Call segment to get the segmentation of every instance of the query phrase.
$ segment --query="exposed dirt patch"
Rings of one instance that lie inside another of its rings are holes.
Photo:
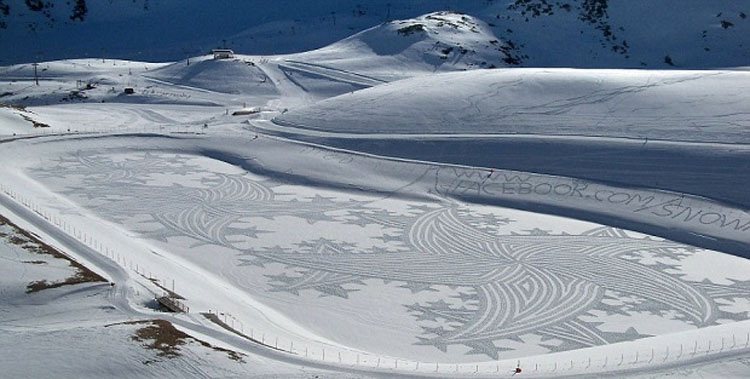
[[[7,243],[14,245],[19,246],[26,251],[37,254],[49,255],[57,259],[62,259],[67,261],[70,267],[75,268],[75,273],[70,277],[62,281],[54,282],[49,282],[46,280],[35,281],[28,284],[26,292],[31,293],[50,288],[55,288],[63,286],[89,282],[107,282],[104,278],[82,265],[58,250],[41,241],[39,238],[15,225],[6,218],[0,215],[0,225],[7,225],[13,232],[0,237]],[[23,262],[31,264],[43,264],[47,261],[37,260]]]
[[[47,264],[47,262],[46,261],[38,260],[32,260],[30,261],[24,261],[21,263],[34,264],[38,265]]]
[[[21,114],[21,117],[28,122],[32,123],[32,124],[34,128],[43,127],[50,127],[50,125],[48,124],[37,121],[30,117],[24,114]]]
[[[193,337],[177,329],[168,321],[157,319],[145,320],[119,323],[106,325],[105,327],[120,325],[143,325],[143,327],[137,329],[131,339],[135,341],[140,342],[145,349],[157,351],[157,356],[162,358],[169,359],[179,357],[181,351],[180,347],[192,342],[219,352],[226,353],[229,359],[242,363],[246,363],[243,358],[245,355],[235,351],[214,346],[206,342]],[[151,360],[142,362],[146,364],[157,362],[157,360]]]
[[[0,108],[8,108],[13,109],[24,112],[28,112],[28,111],[25,106],[21,105],[10,104],[0,103]],[[4,92],[0,97],[3,97],[12,95],[12,93],[8,92]]]
[[[42,127],[50,127],[50,125],[39,121],[35,120],[27,114],[34,114],[34,112],[28,110],[25,106],[21,105],[0,103],[0,108],[6,108],[13,109],[20,112],[24,112],[21,114],[19,114],[24,120],[31,123],[35,128]],[[13,94],[5,91],[0,97],[12,95]]]
[[[426,30],[424,25],[422,24],[414,24],[405,27],[399,28],[397,31],[398,34],[403,36],[407,36],[416,33],[425,32]]]
[[[27,285],[27,293],[31,293],[40,291],[45,289],[49,289],[56,288],[67,285],[73,285],[77,284],[90,282],[105,281],[104,279],[95,274],[96,277],[101,278],[101,280],[93,280],[95,279],[90,277],[85,273],[80,271],[72,276],[67,278],[63,281],[49,282],[47,280],[43,280],[31,282]]]

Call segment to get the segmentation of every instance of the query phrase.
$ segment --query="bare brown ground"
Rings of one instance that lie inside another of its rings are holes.
[[[137,329],[131,339],[141,343],[144,348],[157,351],[157,356],[163,358],[170,359],[175,358],[180,356],[180,347],[189,343],[194,342],[216,351],[226,353],[229,359],[239,362],[244,363],[243,354],[235,351],[214,346],[206,342],[193,337],[175,328],[170,322],[159,319],[135,321],[106,325],[105,327],[117,325],[143,325],[143,327]],[[152,363],[156,361],[145,361],[144,364]]]
[[[3,238],[7,243],[19,246],[26,251],[37,254],[48,255],[56,259],[61,259],[66,261],[76,271],[73,275],[63,281],[51,282],[44,280],[35,281],[28,284],[26,292],[29,293],[37,292],[45,289],[90,282],[106,282],[104,278],[77,262],[65,254],[45,243],[36,236],[22,229],[8,220],[0,214],[0,225],[8,225],[12,230],[12,234],[8,235],[4,233],[0,234],[0,238]],[[47,261],[37,260],[23,262],[30,264],[43,264]]]

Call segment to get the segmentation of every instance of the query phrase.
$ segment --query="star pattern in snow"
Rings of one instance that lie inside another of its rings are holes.
[[[316,194],[294,198],[275,192],[280,183],[253,179],[249,175],[209,172],[192,164],[187,156],[145,153],[140,158],[112,159],[99,152],[81,153],[60,159],[55,166],[38,168],[37,176],[51,180],[74,178],[65,192],[70,197],[91,199],[87,208],[120,222],[149,216],[143,223],[162,227],[143,233],[145,237],[165,241],[173,237],[190,238],[195,245],[221,246],[238,252],[237,265],[260,271],[272,264],[287,271],[265,275],[270,290],[296,296],[311,292],[344,301],[368,284],[367,279],[381,279],[384,283],[395,282],[414,296],[441,296],[445,287],[453,290],[438,300],[404,304],[404,310],[422,325],[422,335],[414,336],[417,345],[432,346],[443,352],[455,345],[466,346],[470,354],[482,354],[497,359],[510,348],[508,342],[523,343],[522,336],[534,335],[556,344],[544,345],[554,352],[645,337],[634,326],[619,334],[602,330],[599,322],[591,321],[592,311],[624,316],[637,312],[673,317],[697,327],[715,325],[721,319],[743,320],[748,313],[720,311],[716,301],[750,297],[750,282],[734,281],[728,285],[682,280],[674,262],[691,255],[695,249],[675,242],[633,237],[621,230],[605,227],[574,235],[535,228],[520,232],[499,233],[497,226],[510,225],[512,219],[491,213],[481,213],[456,203],[432,204],[408,204],[407,212],[399,213],[359,200],[346,200]],[[379,246],[361,246],[362,241],[343,238],[317,238],[280,245],[278,241],[264,246],[258,241],[268,230],[258,229],[256,220],[274,221],[282,217],[299,219],[311,225],[325,223],[382,232],[370,240],[384,242]],[[155,184],[151,181],[160,174],[191,178],[191,184]],[[638,254],[645,252],[659,262],[641,265]],[[631,296],[635,302],[617,302],[617,296]],[[254,240],[250,247],[239,247],[240,240]]]

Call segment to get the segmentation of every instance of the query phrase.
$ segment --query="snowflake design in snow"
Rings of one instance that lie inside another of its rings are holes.
[[[413,293],[438,292],[437,287],[444,286],[458,290],[457,298],[404,304],[408,312],[425,326],[416,343],[446,351],[451,344],[470,347],[469,353],[482,354],[497,359],[506,348],[502,341],[524,342],[524,338],[538,339],[548,350],[559,351],[644,337],[634,327],[620,333],[602,331],[598,322],[589,321],[594,312],[627,315],[635,311],[670,317],[698,327],[713,325],[722,319],[745,320],[748,312],[720,310],[721,304],[750,297],[750,283],[737,281],[730,285],[685,281],[669,271],[676,267],[663,263],[644,265],[633,258],[638,252],[679,261],[692,253],[692,248],[682,244],[646,238],[635,238],[623,231],[604,226],[578,235],[558,234],[537,228],[508,234],[498,233],[497,226],[509,224],[514,220],[492,214],[480,214],[460,206],[412,205],[407,214],[400,214],[359,201],[337,199],[316,195],[302,200],[280,200],[273,183],[254,180],[245,175],[214,172],[200,180],[201,188],[175,184],[161,187],[145,184],[150,174],[190,175],[203,169],[186,164],[187,157],[144,155],[140,158],[115,162],[99,155],[80,154],[72,159],[62,159],[58,167],[39,170],[38,176],[82,176],[82,185],[69,187],[68,193],[83,193],[91,199],[107,200],[90,207],[115,219],[148,214],[164,228],[148,236],[165,240],[174,236],[188,236],[198,244],[218,245],[239,250],[239,265],[264,267],[271,262],[288,266],[286,273],[267,275],[272,290],[292,294],[307,290],[345,299],[369,278],[396,282]],[[293,246],[257,246],[241,249],[232,236],[243,235],[252,238],[267,231],[239,222],[250,217],[274,218],[281,216],[299,217],[310,223],[325,221],[368,228],[375,225],[385,231],[378,238],[386,246],[363,248],[355,243],[322,238],[303,241]]]
[[[342,285],[361,282],[362,278],[378,278],[390,281],[401,281],[414,292],[432,290],[435,285],[473,289],[459,295],[464,305],[456,306],[442,300],[425,304],[414,303],[406,307],[420,321],[444,321],[448,326],[426,327],[417,344],[432,345],[445,352],[449,345],[464,345],[471,348],[470,353],[481,353],[497,359],[505,348],[496,346],[495,341],[507,339],[521,341],[522,335],[541,334],[547,340],[562,340],[563,344],[545,346],[552,350],[566,350],[644,337],[632,327],[621,334],[597,330],[597,323],[583,321],[578,318],[592,310],[628,314],[623,308],[606,304],[607,291],[635,295],[643,300],[626,311],[647,311],[657,315],[673,310],[679,319],[699,327],[714,324],[718,318],[741,319],[735,315],[719,310],[711,297],[750,297],[750,286],[724,286],[707,283],[688,283],[663,271],[674,267],[665,265],[643,265],[623,257],[642,251],[682,254],[690,247],[674,242],[635,238],[617,229],[603,227],[578,235],[555,235],[533,231],[528,235],[493,235],[471,226],[470,215],[453,206],[426,211],[409,224],[403,224],[403,242],[411,249],[396,251],[373,249],[355,254],[348,253],[331,241],[318,245],[315,249],[294,252],[275,249],[248,253],[262,261],[273,261],[307,269],[302,276],[277,278],[275,289],[296,293],[303,289],[313,289],[344,297],[349,293]],[[394,226],[404,219],[357,211],[360,220]]]

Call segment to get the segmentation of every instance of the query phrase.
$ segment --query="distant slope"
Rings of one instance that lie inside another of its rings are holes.
[[[25,63],[37,60],[102,56],[151,61],[171,61],[202,54],[214,47],[224,45],[244,54],[262,55],[308,51],[325,46],[386,21],[411,18],[434,11],[451,10],[469,14],[487,23],[499,40],[508,44],[507,54],[514,58],[504,64],[527,66],[638,68],[712,68],[746,66],[750,60],[750,6],[746,0],[669,0],[651,1],[571,0],[558,2],[549,0],[512,0],[498,1],[476,0],[433,2],[428,0],[401,2],[386,0],[355,1],[337,0],[272,2],[261,0],[234,1],[216,0],[206,7],[206,2],[197,0],[171,0],[95,1],[53,2],[9,2],[2,0],[0,4],[0,47],[4,52],[0,64]]]
[[[307,107],[295,109],[276,118],[279,123],[298,126],[305,129],[338,133],[371,134],[451,135],[458,134],[511,134],[566,135],[672,140],[702,142],[750,143],[750,85],[750,72],[714,71],[581,70],[573,69],[500,69],[436,75],[400,81],[325,100]]]
[[[267,95],[278,95],[278,91],[267,78],[263,71],[252,62],[239,60],[216,60],[200,58],[188,65],[182,62],[171,64],[148,73],[146,77],[162,80],[177,85],[192,87],[223,93]]]
[[[516,62],[517,58],[510,54],[511,47],[499,40],[494,34],[492,28],[482,21],[468,15],[452,12],[435,12],[412,19],[398,20],[381,24],[319,50],[294,55],[292,63],[299,65],[297,61],[314,62],[315,66],[333,67],[350,72],[365,73],[376,80],[389,81],[426,73],[484,68],[492,68]]]
[[[587,70],[571,69],[496,69],[425,76],[395,82],[321,101],[307,107],[294,109],[274,118],[275,126],[257,123],[258,127],[287,137],[386,156],[559,175],[637,187],[646,187],[693,194],[750,207],[746,189],[750,184],[750,176],[737,174],[750,168],[750,72],[724,71]]]
[[[437,12],[414,18],[383,23],[328,46],[314,51],[276,56],[238,55],[229,59],[213,59],[210,54],[170,63],[158,64],[104,59],[70,60],[47,62],[38,66],[39,85],[19,85],[16,80],[33,80],[34,66],[29,64],[10,65],[0,69],[0,79],[8,82],[0,87],[3,103],[30,105],[44,105],[77,102],[136,102],[209,105],[220,104],[220,98],[230,103],[247,103],[279,110],[409,77],[437,72],[497,67],[513,59],[507,52],[510,46],[497,39],[487,24],[470,16],[451,12]],[[134,93],[127,96],[122,92],[125,87],[133,88]],[[282,103],[274,100],[285,99]]]

